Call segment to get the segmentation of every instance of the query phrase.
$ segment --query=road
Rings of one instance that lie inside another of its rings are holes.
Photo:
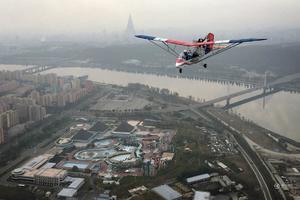
[[[245,137],[248,143],[257,150],[257,151],[262,153],[263,154],[268,156],[268,158],[281,159],[290,160],[295,161],[300,160],[300,153],[287,153],[272,151],[261,146],[250,139],[246,137]]]
[[[265,86],[257,86],[255,87],[243,90],[238,92],[223,96],[212,99],[205,102],[199,103],[195,103],[189,106],[175,106],[168,108],[163,112],[173,112],[180,111],[192,108],[198,108],[210,106],[216,103],[220,102],[225,101],[228,99],[230,99],[247,94],[265,88]],[[295,73],[297,74],[293,74],[289,75],[279,78],[272,82],[268,84],[266,88],[273,87],[277,85],[293,81],[300,78],[300,73]]]
[[[269,200],[270,199],[286,199],[285,195],[284,194],[281,190],[281,188],[279,191],[274,188],[274,185],[277,183],[273,175],[263,161],[258,155],[255,151],[253,151],[251,147],[247,142],[245,138],[243,133],[236,127],[231,124],[230,124],[223,120],[223,115],[216,115],[214,111],[214,113],[208,111],[209,115],[210,115],[225,126],[230,130],[231,130],[231,134],[234,138],[237,143],[240,150],[246,160],[249,164],[258,180],[265,197],[265,199]]]
[[[251,168],[255,175],[259,183],[261,189],[263,193],[265,200],[271,200],[273,199],[267,184],[259,170],[248,154],[240,144],[237,140],[236,138],[230,131],[228,132],[232,134],[231,135],[232,138],[238,146],[239,151],[240,151],[247,162]],[[224,125],[228,127],[230,130],[238,133],[241,135],[242,135],[240,132],[233,127],[230,126],[225,122],[224,121],[208,111],[210,115],[217,119],[219,121]]]
[[[268,186],[259,170],[251,159],[250,157],[242,147],[237,141],[234,137],[232,137],[238,146],[238,150],[240,151],[247,162],[249,166],[250,166],[256,177],[260,185],[262,191],[266,200],[272,200],[272,197],[270,192]]]

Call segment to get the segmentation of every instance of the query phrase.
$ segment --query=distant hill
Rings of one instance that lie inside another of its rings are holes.
[[[212,59],[208,62],[216,65],[220,65],[222,63],[226,65],[236,65],[246,69],[249,71],[253,70],[260,73],[264,73],[266,71],[271,71],[276,74],[279,75],[289,74],[293,73],[300,72],[300,43],[296,44],[278,45],[258,46],[244,46],[230,50],[220,55],[215,57],[215,59]]]
[[[1,63],[28,64],[41,64],[67,66],[84,66],[97,67],[97,66],[121,70],[132,71],[143,71],[147,72],[156,71],[167,73],[174,71],[175,58],[169,55],[158,48],[148,43],[143,44],[112,46],[105,47],[76,44],[67,44],[51,44],[28,48],[22,51],[12,55],[3,55],[0,59]],[[254,71],[262,74],[266,71],[270,71],[278,75],[282,75],[300,72],[300,43],[294,44],[278,45],[267,45],[263,46],[257,45],[241,45],[240,47],[234,48],[224,53],[207,60],[210,71],[228,70],[232,66],[238,66],[248,71]],[[199,69],[195,66],[190,70],[194,73]]]

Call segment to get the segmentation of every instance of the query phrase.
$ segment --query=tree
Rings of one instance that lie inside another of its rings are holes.
[[[75,172],[79,172],[79,170],[78,166],[75,165],[72,167],[72,171]]]

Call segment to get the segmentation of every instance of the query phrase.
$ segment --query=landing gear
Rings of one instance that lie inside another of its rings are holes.
[[[204,66],[202,67],[207,68],[207,64],[206,63],[202,65]]]
[[[182,73],[182,68],[179,68],[179,73]]]

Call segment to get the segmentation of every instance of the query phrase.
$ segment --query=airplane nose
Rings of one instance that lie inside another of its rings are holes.
[[[182,63],[178,63],[176,62],[175,66],[178,67],[182,66],[184,64]]]
[[[184,65],[184,60],[180,58],[178,58],[177,57],[175,66],[178,67]]]

